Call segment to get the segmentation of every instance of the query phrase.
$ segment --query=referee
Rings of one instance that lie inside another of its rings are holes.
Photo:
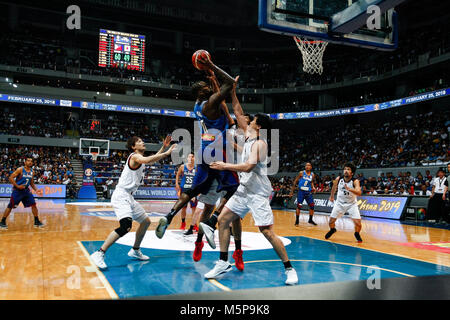
[[[430,197],[430,204],[432,216],[436,218],[436,222],[443,223],[447,215],[445,203],[447,190],[448,190],[448,184],[447,177],[445,177],[443,169],[438,169],[438,176],[433,179],[432,193]]]

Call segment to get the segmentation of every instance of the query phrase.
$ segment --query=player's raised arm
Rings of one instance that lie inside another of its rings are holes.
[[[217,111],[220,107],[221,102],[226,99],[229,95],[232,89],[233,85],[235,81],[233,78],[220,68],[215,65],[211,60],[207,59],[199,58],[199,61],[206,66],[207,70],[211,70],[216,75],[218,79],[221,84],[220,89],[218,92],[213,93],[205,104],[203,108],[203,113],[207,114],[210,110],[215,110]]]
[[[246,129],[247,131],[248,123],[241,105],[238,99],[236,94],[236,90],[237,82],[239,78],[239,76],[237,76],[233,85],[233,87],[231,93],[233,112],[235,114],[238,124],[239,128],[243,130],[245,133]]]
[[[18,185],[15,180],[16,177],[22,174],[22,167],[21,167],[17,169],[9,176],[9,182],[16,188],[20,190],[24,190],[25,188],[26,187],[22,185]]]
[[[211,69],[207,70],[207,71],[209,75],[208,78],[210,80],[213,91],[215,93],[220,91],[220,86],[214,73]],[[223,100],[220,105],[221,108],[225,115],[226,115],[229,127],[233,126],[235,123],[234,119],[231,116],[229,112],[227,104],[226,104],[225,100]]]
[[[131,157],[130,161],[140,164],[151,164],[165,158],[171,154],[174,149],[177,145],[173,144],[168,150],[159,154],[157,154],[150,156],[145,157],[140,154],[136,153]]]
[[[166,148],[169,146],[170,146],[170,142],[172,141],[172,137],[169,135],[167,135],[163,142],[163,144],[159,151],[155,154],[161,154],[164,150]]]

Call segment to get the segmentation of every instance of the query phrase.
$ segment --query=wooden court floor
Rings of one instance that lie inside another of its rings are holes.
[[[105,211],[112,211],[108,203],[93,204],[87,209],[83,206],[66,203],[62,200],[40,200],[37,202],[41,220],[46,224],[46,228],[38,229],[33,228],[33,218],[30,209],[25,209],[21,205],[13,211],[7,221],[8,229],[0,231],[0,300],[17,299],[47,300],[68,299],[109,299],[117,297],[106,279],[90,261],[86,249],[81,245],[81,241],[103,241],[110,232],[118,226],[117,221],[111,216],[101,214]],[[450,230],[419,226],[407,225],[385,220],[363,220],[362,235],[364,242],[358,245],[353,236],[353,225],[350,219],[344,218],[339,220],[336,225],[338,231],[330,241],[344,245],[362,248],[450,267],[450,256],[447,252],[450,235]],[[299,227],[294,226],[295,216],[293,212],[274,209],[275,223],[274,231],[281,236],[301,236],[323,240],[328,229],[328,216],[315,214],[316,227],[307,223],[308,215],[302,213]],[[154,211],[164,213],[169,211],[172,202],[154,202],[141,202],[148,213]],[[243,231],[258,233],[250,214],[243,221]],[[174,229],[180,226],[179,214],[169,228]],[[4,212],[8,199],[1,199],[0,210]],[[437,250],[426,250],[426,243],[434,243]],[[149,229],[154,230],[159,218],[152,218],[152,224]],[[187,222],[189,226],[191,216],[188,212]],[[134,222],[132,232],[138,228]]]

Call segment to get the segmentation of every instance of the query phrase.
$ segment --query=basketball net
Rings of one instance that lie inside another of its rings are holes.
[[[92,157],[93,162],[94,161],[96,161],[98,156],[98,153],[93,151],[90,153]]]
[[[323,71],[323,64],[322,66],[323,56],[324,52],[328,44],[328,42],[317,40],[312,41],[302,37],[293,36],[294,39],[299,50],[301,51],[303,59],[303,71],[312,74],[317,73],[321,75]]]

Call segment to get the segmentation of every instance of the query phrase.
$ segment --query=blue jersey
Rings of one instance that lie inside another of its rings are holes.
[[[304,191],[311,192],[312,182],[313,177],[313,173],[312,172],[308,175],[305,170],[303,173],[302,177],[299,182],[298,185],[300,191]]]
[[[222,115],[218,119],[214,120],[210,120],[203,114],[202,110],[204,105],[206,101],[201,102],[197,102],[194,107],[195,118],[199,121],[201,136],[201,149],[202,153],[208,146],[212,145],[211,147],[215,146],[219,147],[221,143],[223,149],[226,142],[226,131],[228,128],[228,123],[226,115],[221,111]],[[213,153],[210,155],[215,156]]]
[[[196,166],[191,170],[188,169],[187,165],[184,165],[183,172],[183,176],[181,181],[180,186],[183,190],[188,189],[190,189],[192,186],[194,178],[196,171]]]
[[[19,185],[23,185],[27,188],[26,189],[30,186],[30,184],[33,178],[33,171],[31,168],[30,171],[26,171],[25,167],[22,167],[22,174],[16,177],[16,183]]]

